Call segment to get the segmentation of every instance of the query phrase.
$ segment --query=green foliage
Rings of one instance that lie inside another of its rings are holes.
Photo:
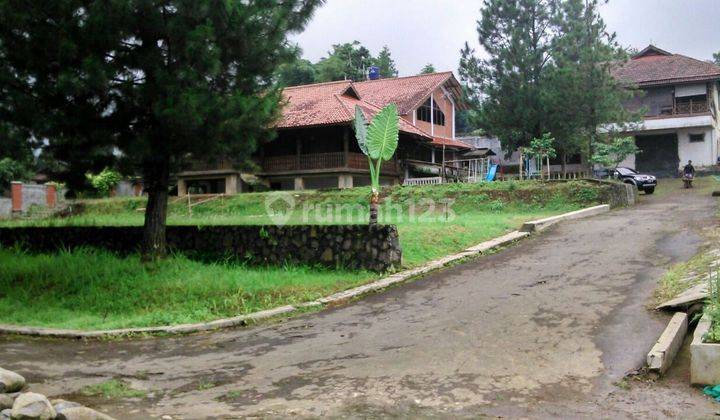
[[[398,73],[394,60],[392,58],[389,48],[385,45],[378,54],[378,56],[373,60],[373,64],[379,68],[379,73],[381,78],[397,77]]]
[[[368,156],[372,159],[378,161],[387,161],[391,159],[394,154],[398,144],[399,134],[399,117],[397,112],[397,108],[393,103],[385,107],[375,115],[370,124],[367,131],[367,138]]]
[[[325,82],[343,80],[361,81],[366,79],[369,67],[373,65],[379,66],[380,78],[397,77],[398,73],[395,62],[388,47],[384,46],[379,52],[377,57],[373,56],[369,49],[364,46],[358,41],[333,45],[327,56],[318,61],[314,66],[317,82]]]
[[[353,42],[333,45],[331,51],[328,52],[328,57],[321,59],[316,65],[318,78],[317,82],[324,82],[349,79],[355,81],[365,80],[367,70],[374,60],[369,50],[357,41]]]
[[[85,386],[80,391],[81,394],[87,396],[100,396],[106,399],[133,398],[138,398],[145,397],[147,393],[141,390],[133,389],[129,383],[125,381],[116,379],[113,379],[97,384]]]
[[[94,189],[102,196],[106,196],[118,185],[122,178],[118,172],[108,168],[104,168],[99,174],[95,175],[87,172],[86,176]]]
[[[314,65],[309,60],[303,59],[297,59],[291,62],[283,64],[278,67],[277,74],[278,84],[284,87],[311,84],[316,81],[316,74],[317,72]]]
[[[485,0],[478,25],[479,42],[487,53],[487,58],[479,58],[467,43],[463,50],[460,66],[460,77],[466,88],[466,100],[477,112],[469,114],[469,126],[482,128],[485,132],[499,137],[506,151],[528,146],[533,138],[539,138],[544,132],[552,132],[556,139],[555,147],[561,156],[581,152],[590,155],[591,145],[596,137],[598,125],[609,122],[623,123],[638,117],[626,113],[621,104],[629,94],[610,74],[610,66],[623,61],[626,55],[616,42],[614,34],[608,32],[598,10],[598,0]]]
[[[309,301],[356,285],[375,276],[367,272],[322,269],[304,266],[272,267],[248,267],[233,263],[221,263],[209,264],[191,260],[179,255],[147,265],[142,263],[138,255],[122,257],[106,251],[90,249],[79,249],[54,253],[33,254],[11,249],[0,249],[0,285],[4,293],[0,296],[0,321],[4,323],[84,329],[136,327],[198,322],[248,313],[283,305]]]
[[[705,305],[704,312],[711,318],[711,325],[709,330],[703,338],[707,342],[720,343],[720,272],[718,272],[716,267],[714,272],[711,270],[708,277],[708,298]]]
[[[429,74],[434,73],[437,71],[432,63],[428,63],[421,69],[419,74]]]
[[[362,110],[356,106],[354,124],[356,137],[360,149],[368,156],[370,171],[372,189],[375,193],[380,190],[379,179],[382,162],[390,160],[394,154],[398,144],[399,134],[399,117],[397,112],[397,108],[394,104],[390,104],[377,113],[370,123],[369,127],[366,128],[366,122]]]
[[[29,0],[0,2],[0,78],[3,87],[0,99],[0,113],[7,123],[27,131],[30,138],[42,138],[53,157],[68,164],[64,179],[71,189],[85,184],[84,173],[99,171],[121,156],[124,166],[142,172],[150,199],[145,249],[161,254],[165,250],[162,223],[149,223],[165,217],[165,201],[157,198],[168,193],[170,172],[178,169],[189,158],[215,158],[229,155],[240,164],[251,164],[250,157],[257,144],[273,137],[270,127],[279,115],[280,92],[273,84],[276,67],[292,57],[292,51],[286,47],[288,34],[301,30],[321,0],[290,0],[274,3],[237,0],[155,1],[122,0],[95,2]]]
[[[720,65],[720,52],[715,52],[717,53],[713,53],[713,61],[716,65]]]
[[[526,153],[535,156],[542,158],[546,158],[547,157],[552,158],[556,157],[556,152],[554,146],[555,138],[549,133],[545,133],[539,138],[534,138],[531,140],[530,147],[526,148]]]
[[[591,159],[592,163],[596,163],[606,168],[615,168],[628,156],[632,154],[636,154],[641,152],[636,145],[633,137],[621,137],[613,139],[610,143],[595,143],[594,148],[594,153]]]
[[[8,157],[0,159],[0,193],[1,193],[10,188],[10,183],[13,181],[23,181],[28,179],[32,174],[27,164],[20,162]]]

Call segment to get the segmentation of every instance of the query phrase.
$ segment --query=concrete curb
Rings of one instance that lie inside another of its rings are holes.
[[[567,213],[538,220],[527,222],[523,224],[520,230],[522,232],[539,232],[561,221],[577,219],[583,218],[607,212],[610,210],[610,205],[604,204]]]
[[[521,229],[481,243],[458,253],[432,261],[422,266],[391,275],[373,282],[324,297],[317,300],[293,305],[288,305],[244,315],[207,322],[169,326],[150,327],[89,331],[80,330],[27,327],[0,324],[0,334],[73,339],[92,339],[120,337],[148,334],[185,334],[246,325],[250,323],[292,313],[305,308],[336,304],[407,281],[415,277],[440,269],[453,262],[475,255],[481,254],[512,243],[529,236],[531,231],[525,231]],[[533,228],[535,232],[560,221],[584,217],[609,211],[609,206],[601,205],[540,220],[528,222],[523,225],[542,226],[541,229]],[[554,219],[547,225],[549,219]]]
[[[683,312],[676,312],[669,322],[666,328],[648,354],[646,359],[649,369],[663,374],[671,365],[673,360],[681,346],[688,329],[688,315]]]

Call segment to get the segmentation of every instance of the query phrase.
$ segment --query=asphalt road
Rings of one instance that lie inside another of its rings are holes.
[[[121,418],[144,418],[167,415],[177,418],[239,417],[243,416],[284,417],[289,415],[367,417],[496,416],[521,417],[703,417],[719,410],[697,390],[687,386],[686,372],[680,370],[661,382],[633,384],[629,389],[615,385],[630,371],[641,366],[645,356],[663,328],[668,316],[647,310],[651,292],[667,264],[690,258],[702,243],[698,230],[714,224],[715,200],[690,191],[674,191],[663,196],[644,197],[640,205],[584,220],[565,223],[502,252],[450,268],[354,303],[270,325],[182,337],[106,342],[55,341],[0,337],[0,366],[23,373],[36,391],[78,400]],[[121,377],[137,388],[149,390],[148,398],[109,400],[75,394],[82,386]]]

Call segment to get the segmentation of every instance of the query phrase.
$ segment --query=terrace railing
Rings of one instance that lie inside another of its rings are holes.
[[[368,170],[368,161],[365,155],[358,153],[348,153],[346,158],[345,152],[330,152],[328,153],[321,153],[265,157],[262,161],[262,168],[265,173],[305,170],[340,169],[357,169]],[[387,172],[397,172],[397,163],[394,159],[390,161],[383,162],[382,171]]]

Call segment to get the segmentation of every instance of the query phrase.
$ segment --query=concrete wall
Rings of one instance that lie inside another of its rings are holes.
[[[47,203],[47,194],[45,185],[27,184],[23,184],[22,191],[22,211],[24,212],[28,211],[30,207],[34,205],[37,206],[45,207]]]
[[[9,198],[0,197],[0,217],[8,217],[11,215],[12,205],[12,200]]]
[[[715,165],[717,156],[714,152],[715,148],[714,145],[716,142],[715,131],[713,127],[704,127],[706,128],[688,129],[682,129],[677,131],[678,139],[678,153],[680,160],[680,167],[684,166],[688,160],[692,160],[694,166],[699,167]],[[704,134],[704,142],[690,142],[690,134]]]
[[[296,225],[292,226],[173,226],[167,227],[167,242],[170,250],[182,252],[190,256],[210,260],[223,261],[230,258],[254,264],[318,264],[333,267],[339,266],[351,269],[364,269],[383,272],[393,267],[399,267],[401,262],[401,251],[397,229],[394,225]],[[123,253],[130,253],[137,250],[142,240],[142,227],[32,227],[0,228],[0,245],[9,246],[19,243],[32,251],[55,251],[60,248],[73,248],[83,246],[97,247]]]

